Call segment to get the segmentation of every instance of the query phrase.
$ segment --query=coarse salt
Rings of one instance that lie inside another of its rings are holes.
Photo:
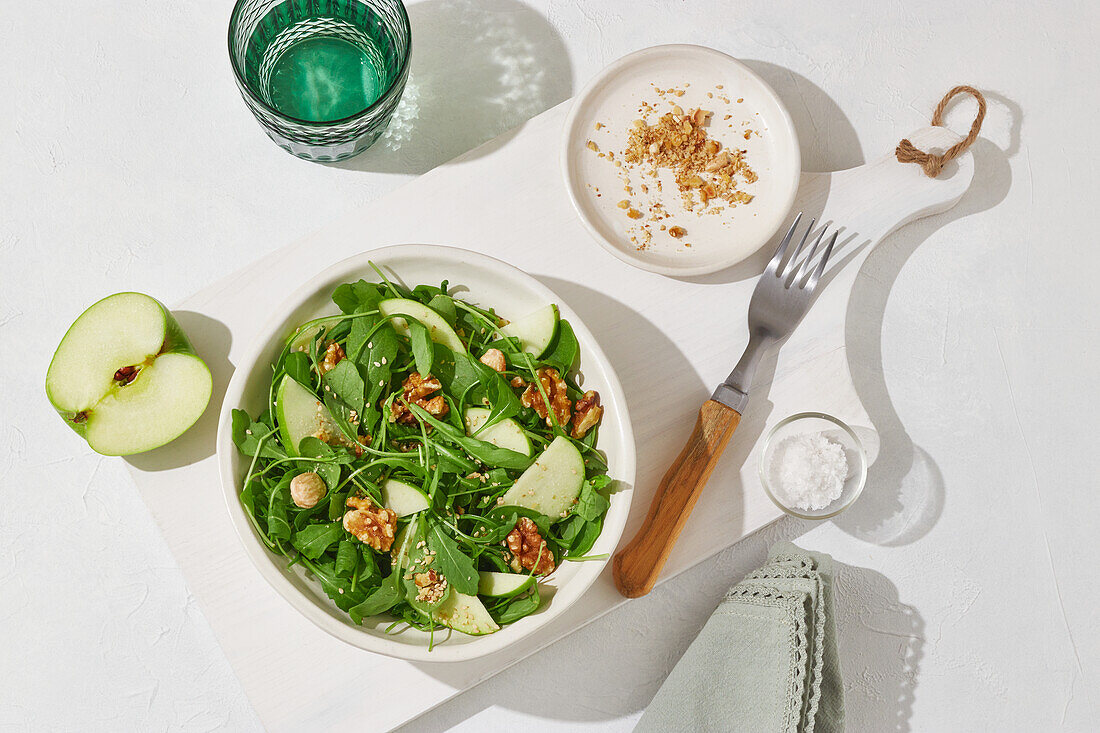
[[[848,463],[843,446],[820,433],[805,433],[785,438],[775,446],[768,468],[769,483],[779,499],[793,508],[815,511],[823,509],[841,496],[848,471]]]

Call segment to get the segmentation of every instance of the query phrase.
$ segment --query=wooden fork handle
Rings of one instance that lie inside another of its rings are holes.
[[[626,597],[639,597],[648,593],[653,587],[694,506],[726,445],[739,423],[741,416],[736,410],[714,400],[708,400],[700,409],[695,428],[683,449],[661,480],[644,522],[635,537],[613,558],[613,574],[617,588]]]

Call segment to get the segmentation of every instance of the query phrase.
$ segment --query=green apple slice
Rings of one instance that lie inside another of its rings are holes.
[[[311,391],[297,382],[289,376],[284,376],[277,389],[275,401],[276,417],[279,427],[281,438],[288,455],[297,456],[300,442],[307,437],[316,437],[324,442],[346,445],[350,444],[324,403]]]
[[[496,598],[507,598],[515,596],[531,588],[535,583],[534,575],[485,571],[480,571],[479,576],[479,584],[478,591],[479,595]]]
[[[507,418],[481,431],[477,432],[488,419],[491,413],[488,408],[480,407],[469,407],[464,414],[464,421],[467,434],[472,436],[476,433],[477,438],[491,444],[529,456],[532,451],[531,443],[524,430],[515,420]]]
[[[569,439],[558,435],[503,496],[503,504],[528,508],[553,518],[563,515],[580,493],[585,477],[584,461],[580,452]]]
[[[504,335],[517,338],[520,342],[522,349],[537,358],[544,354],[552,342],[557,332],[559,320],[557,305],[548,305],[504,326],[501,331]]]
[[[405,524],[397,531],[394,542],[391,548],[391,559],[395,568],[399,566],[404,568],[410,566],[410,555],[413,548],[413,542],[417,533],[413,531],[414,525],[417,521],[415,517],[413,520]]]
[[[452,588],[448,596],[433,610],[432,615],[437,621],[455,630],[472,635],[484,635],[496,632],[500,629],[480,600],[475,596],[471,596],[459,593]]]
[[[92,450],[105,455],[128,455],[157,448],[184,433],[203,414],[212,393],[210,369],[200,359],[168,309],[148,295],[130,292],[114,294],[90,306],[72,325],[56,350],[46,375],[46,391],[51,404],[73,430],[86,439]]]
[[[289,348],[291,352],[307,352],[322,327],[320,323],[304,328],[300,326],[293,332],[289,338]]]
[[[428,330],[432,341],[446,346],[457,352],[465,352],[465,347],[454,330],[440,314],[423,304],[413,300],[396,298],[383,300],[378,305],[379,310],[383,315],[390,316],[408,315],[423,324]],[[409,334],[407,322],[402,318],[396,317],[391,320],[396,331],[404,336]]]
[[[381,485],[381,495],[383,506],[393,511],[400,518],[426,510],[430,506],[428,498],[420,489],[399,480],[390,478]]]

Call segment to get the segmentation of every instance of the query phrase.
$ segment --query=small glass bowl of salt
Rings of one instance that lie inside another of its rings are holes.
[[[836,516],[854,502],[863,490],[867,473],[867,458],[862,444],[851,428],[842,421],[825,413],[805,412],[787,417],[774,426],[765,439],[759,464],[760,479],[767,495],[784,512],[799,518],[817,520]]]

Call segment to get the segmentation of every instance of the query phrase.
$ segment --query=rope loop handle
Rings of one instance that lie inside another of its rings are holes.
[[[953,88],[943,97],[935,109],[931,121],[933,126],[943,126],[943,115],[947,106],[953,98],[961,94],[969,94],[978,102],[978,111],[966,138],[952,146],[941,154],[928,153],[917,148],[907,139],[903,139],[898,145],[895,152],[898,161],[904,163],[917,163],[928,177],[935,178],[940,174],[945,164],[964,152],[974,143],[978,136],[986,113],[986,100],[980,91],[971,86],[961,85]]]

